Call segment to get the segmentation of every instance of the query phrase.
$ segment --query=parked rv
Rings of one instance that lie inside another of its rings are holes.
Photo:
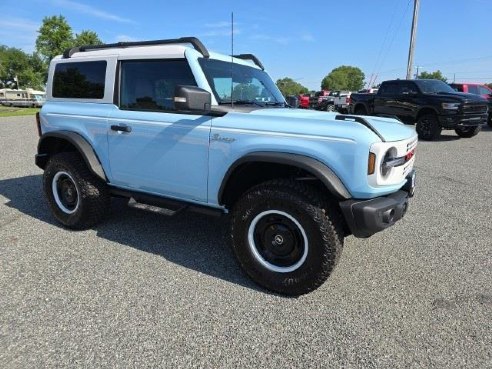
[[[24,90],[20,89],[0,89],[0,104],[7,106],[26,107],[41,107],[45,100],[45,92],[28,88]]]

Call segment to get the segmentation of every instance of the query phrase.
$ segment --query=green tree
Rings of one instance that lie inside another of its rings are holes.
[[[485,85],[489,86],[488,87],[492,89],[492,83],[489,83]]]
[[[239,84],[234,87],[232,94],[232,99],[235,100],[254,100],[259,94],[259,87],[255,85],[251,84]]]
[[[34,54],[30,55],[17,48],[10,48],[6,46],[0,46],[0,85],[3,89],[4,87],[21,88],[26,88],[43,89],[44,82],[43,77],[44,69],[44,65],[38,54]],[[14,82],[17,78],[18,83]]]
[[[36,50],[43,58],[45,62],[49,62],[54,57],[63,53],[68,48],[73,45],[73,35],[72,30],[64,16],[57,16],[45,17],[41,26],[38,32],[39,34],[36,40]]]
[[[73,42],[73,46],[94,45],[99,45],[103,43],[99,38],[96,32],[88,30],[83,30],[82,32],[76,35],[74,40]]]
[[[435,79],[440,80],[444,82],[447,82],[447,78],[443,76],[440,70],[439,70],[432,72],[428,72],[424,71],[420,73],[417,77],[419,79]]]
[[[365,75],[359,68],[351,66],[342,65],[332,70],[328,75],[324,77],[321,83],[321,88],[324,90],[346,90],[355,91],[359,90],[363,87]]]
[[[283,78],[276,81],[276,84],[279,89],[283,95],[284,97],[291,96],[295,96],[307,93],[309,92],[308,88],[299,83],[294,81],[293,79],[287,77]]]

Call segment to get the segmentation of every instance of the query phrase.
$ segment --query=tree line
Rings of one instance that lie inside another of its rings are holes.
[[[30,88],[43,90],[47,80],[48,68],[50,60],[57,55],[61,54],[68,48],[77,46],[103,44],[96,32],[89,30],[84,30],[77,34],[74,34],[72,29],[65,18],[66,17],[60,16],[45,17],[39,30],[34,52],[30,54],[20,49],[4,45],[0,45],[0,88]]]
[[[323,78],[320,85],[322,90],[339,91],[337,90],[356,91],[361,90],[364,86],[365,74],[357,67],[343,65],[336,68]],[[309,89],[301,84],[288,77],[277,80],[276,84],[284,96],[296,96],[309,93],[314,93],[314,91],[309,91]],[[422,71],[416,77],[420,79],[436,79],[444,82],[448,82],[447,78],[442,73],[439,69],[433,72]],[[492,88],[492,83],[485,84],[491,88]],[[376,88],[380,85],[370,86],[371,87]]]

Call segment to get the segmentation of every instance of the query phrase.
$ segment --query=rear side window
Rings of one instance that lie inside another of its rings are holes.
[[[379,92],[379,94],[383,96],[389,96],[396,95],[400,93],[400,89],[398,85],[393,83],[387,83],[389,84],[384,84],[380,87]]]
[[[170,111],[174,110],[174,94],[176,85],[188,85],[195,86],[197,85],[187,60],[169,60],[121,61],[121,68],[120,108],[127,110],[162,111]]]
[[[468,93],[475,94],[480,94],[478,88],[478,86],[474,85],[468,85]]]
[[[454,89],[459,92],[463,92],[463,85],[455,84],[451,84],[450,86]]]
[[[416,87],[413,83],[408,82],[406,83],[401,83],[399,87],[399,93],[405,95],[414,94],[418,93],[418,91]]]
[[[482,86],[478,86],[480,96],[481,95],[483,95],[492,94],[492,90],[487,89],[487,88]]]
[[[52,96],[58,98],[70,98],[93,99],[100,99],[104,98],[105,81],[107,61],[91,61],[89,62],[82,62],[60,63],[56,65],[53,80],[53,89]]]

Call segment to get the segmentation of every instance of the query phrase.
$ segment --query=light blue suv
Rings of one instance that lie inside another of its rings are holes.
[[[229,56],[209,52],[197,38],[189,37],[180,39],[122,43],[74,48],[53,59],[50,64],[46,102],[37,118],[40,137],[35,163],[44,170],[44,190],[54,215],[64,226],[74,229],[90,228],[103,219],[109,209],[111,196],[128,198],[130,206],[168,214],[184,209],[217,215],[230,214],[232,246],[241,266],[252,279],[269,290],[288,295],[300,295],[316,289],[327,279],[337,262],[346,236],[367,237],[390,226],[403,217],[414,190],[415,174],[413,167],[417,138],[415,131],[392,119],[341,115],[290,108],[256,56],[248,54]]]

